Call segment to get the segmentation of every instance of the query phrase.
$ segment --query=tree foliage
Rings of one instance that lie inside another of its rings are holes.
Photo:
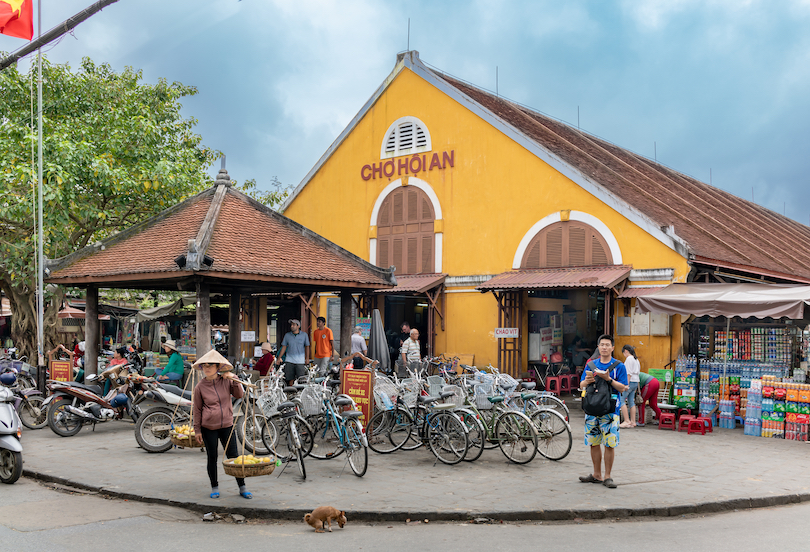
[[[270,186],[274,189],[270,190],[265,190],[259,189],[255,179],[247,179],[244,183],[240,184],[234,181],[234,187],[252,198],[269,207],[275,209],[289,196],[289,189],[284,187],[280,181],[274,176],[271,181]]]
[[[44,248],[46,257],[58,258],[138,222],[210,185],[207,169],[219,154],[203,145],[201,137],[194,132],[195,119],[182,117],[180,99],[196,94],[196,88],[162,79],[155,84],[144,83],[142,73],[129,67],[118,74],[107,64],[97,64],[86,57],[77,70],[43,61],[43,124]],[[36,168],[32,162],[36,149],[36,120],[32,110],[32,84],[36,78],[34,68],[26,75],[11,67],[0,73],[0,286],[9,298],[13,309],[12,338],[30,356],[35,343],[34,293],[36,288],[35,253],[36,246],[35,213]],[[58,301],[51,301],[46,328],[53,326]]]

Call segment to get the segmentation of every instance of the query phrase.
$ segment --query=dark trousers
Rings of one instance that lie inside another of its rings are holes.
[[[201,428],[202,435],[207,455],[207,469],[212,488],[218,486],[218,474],[217,470],[218,456],[218,440],[222,443],[223,447],[227,446],[225,453],[226,458],[234,458],[238,456],[237,446],[235,436],[228,440],[232,430],[232,426],[227,428],[213,429]],[[245,484],[245,479],[236,477],[236,482],[240,487]]]

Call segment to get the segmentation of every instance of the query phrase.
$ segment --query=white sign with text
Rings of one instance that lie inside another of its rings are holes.
[[[504,338],[504,339],[509,338],[519,338],[519,328],[495,328],[494,333],[495,333],[495,337],[499,339]]]
[[[254,331],[242,331],[241,334],[241,342],[255,342],[256,340],[256,332]]]

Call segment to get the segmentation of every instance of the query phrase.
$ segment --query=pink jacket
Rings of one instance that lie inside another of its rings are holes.
[[[237,398],[244,397],[244,388],[238,383],[220,376],[213,380],[203,379],[195,388],[193,394],[193,422],[195,434],[201,436],[201,427],[208,429],[218,429],[231,427],[233,423],[233,413],[231,395]]]

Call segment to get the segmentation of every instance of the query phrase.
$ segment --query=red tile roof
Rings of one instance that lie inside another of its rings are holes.
[[[524,290],[561,287],[568,288],[611,288],[626,278],[633,267],[625,265],[609,265],[607,266],[555,268],[547,269],[528,269],[508,271],[495,276],[486,282],[475,288],[483,291],[496,290]]]
[[[373,265],[236,190],[228,186],[220,207],[212,206],[215,186],[118,235],[103,242],[101,248],[88,247],[70,256],[51,262],[55,268],[47,281],[67,285],[94,283],[124,288],[126,284],[140,283],[137,287],[145,287],[143,280],[181,281],[196,273],[187,268],[180,269],[174,259],[189,252],[189,240],[197,239],[201,227],[210,228],[206,220],[213,220],[213,232],[205,255],[214,259],[210,269],[196,272],[208,279],[235,280],[252,285],[258,282],[276,283],[275,288],[291,285],[329,289],[357,288],[372,289],[393,286],[395,281],[391,272]]]
[[[397,276],[397,285],[392,288],[375,290],[375,293],[422,293],[443,283],[447,275],[445,274],[421,274],[419,275],[405,275]]]
[[[782,215],[702,182],[520,105],[493,95],[471,85],[434,71],[435,75],[449,84],[591,180],[643,213],[662,227],[674,226],[675,234],[687,242],[692,252],[697,256],[734,263],[741,266],[766,268],[782,274],[810,277],[810,228]]]

